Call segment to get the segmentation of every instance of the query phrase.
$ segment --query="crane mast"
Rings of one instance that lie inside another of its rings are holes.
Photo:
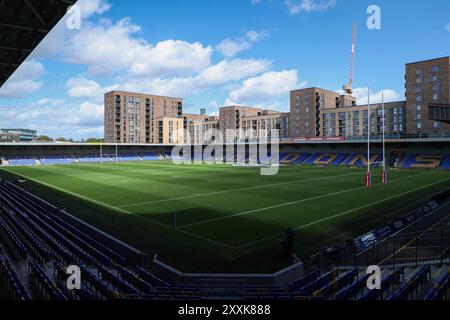
[[[353,91],[352,90],[353,80],[354,62],[355,58],[356,40],[356,34],[357,28],[356,23],[355,21],[353,25],[352,40],[352,49],[350,63],[350,75],[348,84],[343,86],[343,88],[344,92],[350,95],[352,95]]]

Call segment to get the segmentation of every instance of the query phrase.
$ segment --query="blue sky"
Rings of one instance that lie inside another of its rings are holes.
[[[173,96],[184,97],[186,112],[198,112],[200,108],[205,108],[213,115],[220,106],[231,104],[258,106],[285,111],[289,110],[289,91],[300,87],[317,86],[338,91],[348,80],[352,25],[355,20],[358,26],[354,82],[355,94],[361,103],[365,98],[364,87],[371,86],[376,101],[384,89],[389,100],[404,99],[404,63],[450,55],[450,2],[446,0],[380,0],[376,1],[356,0],[135,0],[79,0],[82,16],[81,30],[67,30],[65,19],[54,29],[16,73],[0,90],[0,127],[29,127],[54,137],[62,136],[76,138],[98,137],[102,134],[103,116],[103,94],[113,89],[120,89]],[[373,3],[381,8],[381,30],[370,30],[366,27],[367,7]]]

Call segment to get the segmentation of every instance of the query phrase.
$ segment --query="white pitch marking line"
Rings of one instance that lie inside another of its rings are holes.
[[[446,178],[437,182],[420,187],[400,194],[383,199],[363,206],[346,211],[332,216],[315,221],[302,226],[300,226],[292,230],[298,230],[303,229],[322,222],[326,221],[360,210],[392,199],[397,198],[410,193],[432,186],[441,183],[445,181],[450,180],[450,178]],[[238,247],[237,249],[241,249],[263,241],[276,237],[280,236],[280,232],[271,236],[263,238],[250,242]]]
[[[362,187],[354,188],[340,191],[321,195],[309,198],[302,199],[290,202],[288,202],[276,205],[248,211],[226,216],[215,218],[184,225],[179,228],[182,229],[207,223],[225,220],[236,217],[250,214],[254,213],[282,207],[291,205],[310,201],[341,194],[368,188],[365,186]],[[393,180],[391,181],[396,181],[426,174],[430,173],[428,172],[420,174],[406,177]],[[381,184],[376,184],[379,185]]]
[[[176,200],[182,200],[197,197],[209,196],[213,195],[217,195],[234,192],[239,191],[243,191],[261,188],[270,187],[281,185],[290,184],[300,182],[306,182],[320,180],[325,180],[333,178],[349,176],[358,175],[362,173],[360,172],[355,173],[340,175],[330,176],[310,179],[304,180],[301,179],[285,182],[271,184],[255,186],[241,188],[226,190],[214,192],[200,194],[187,196],[177,197],[174,198],[157,200],[145,202],[131,204],[118,206],[118,208],[125,208],[143,205],[157,203],[166,202],[170,202]]]

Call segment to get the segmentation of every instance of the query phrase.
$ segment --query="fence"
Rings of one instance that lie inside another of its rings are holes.
[[[444,263],[450,261],[450,203],[447,203],[432,214],[421,219],[415,223],[409,226],[400,233],[387,238],[367,249],[355,255],[353,263],[359,266],[380,265],[396,267],[397,266],[416,266],[426,262]]]

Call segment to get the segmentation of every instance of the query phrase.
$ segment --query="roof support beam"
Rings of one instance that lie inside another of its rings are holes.
[[[35,8],[29,1],[30,0],[25,0],[25,2],[30,9],[42,24],[45,27],[47,27],[47,24],[40,14]]]
[[[23,46],[17,43],[13,43],[4,41],[0,41],[0,49],[11,50],[23,51],[30,52],[34,49],[33,48],[28,46]]]
[[[31,31],[35,31],[43,33],[48,33],[50,30],[43,28],[39,26],[33,25],[28,22],[13,20],[1,17],[0,18],[0,26],[8,27],[16,29],[26,30]]]

